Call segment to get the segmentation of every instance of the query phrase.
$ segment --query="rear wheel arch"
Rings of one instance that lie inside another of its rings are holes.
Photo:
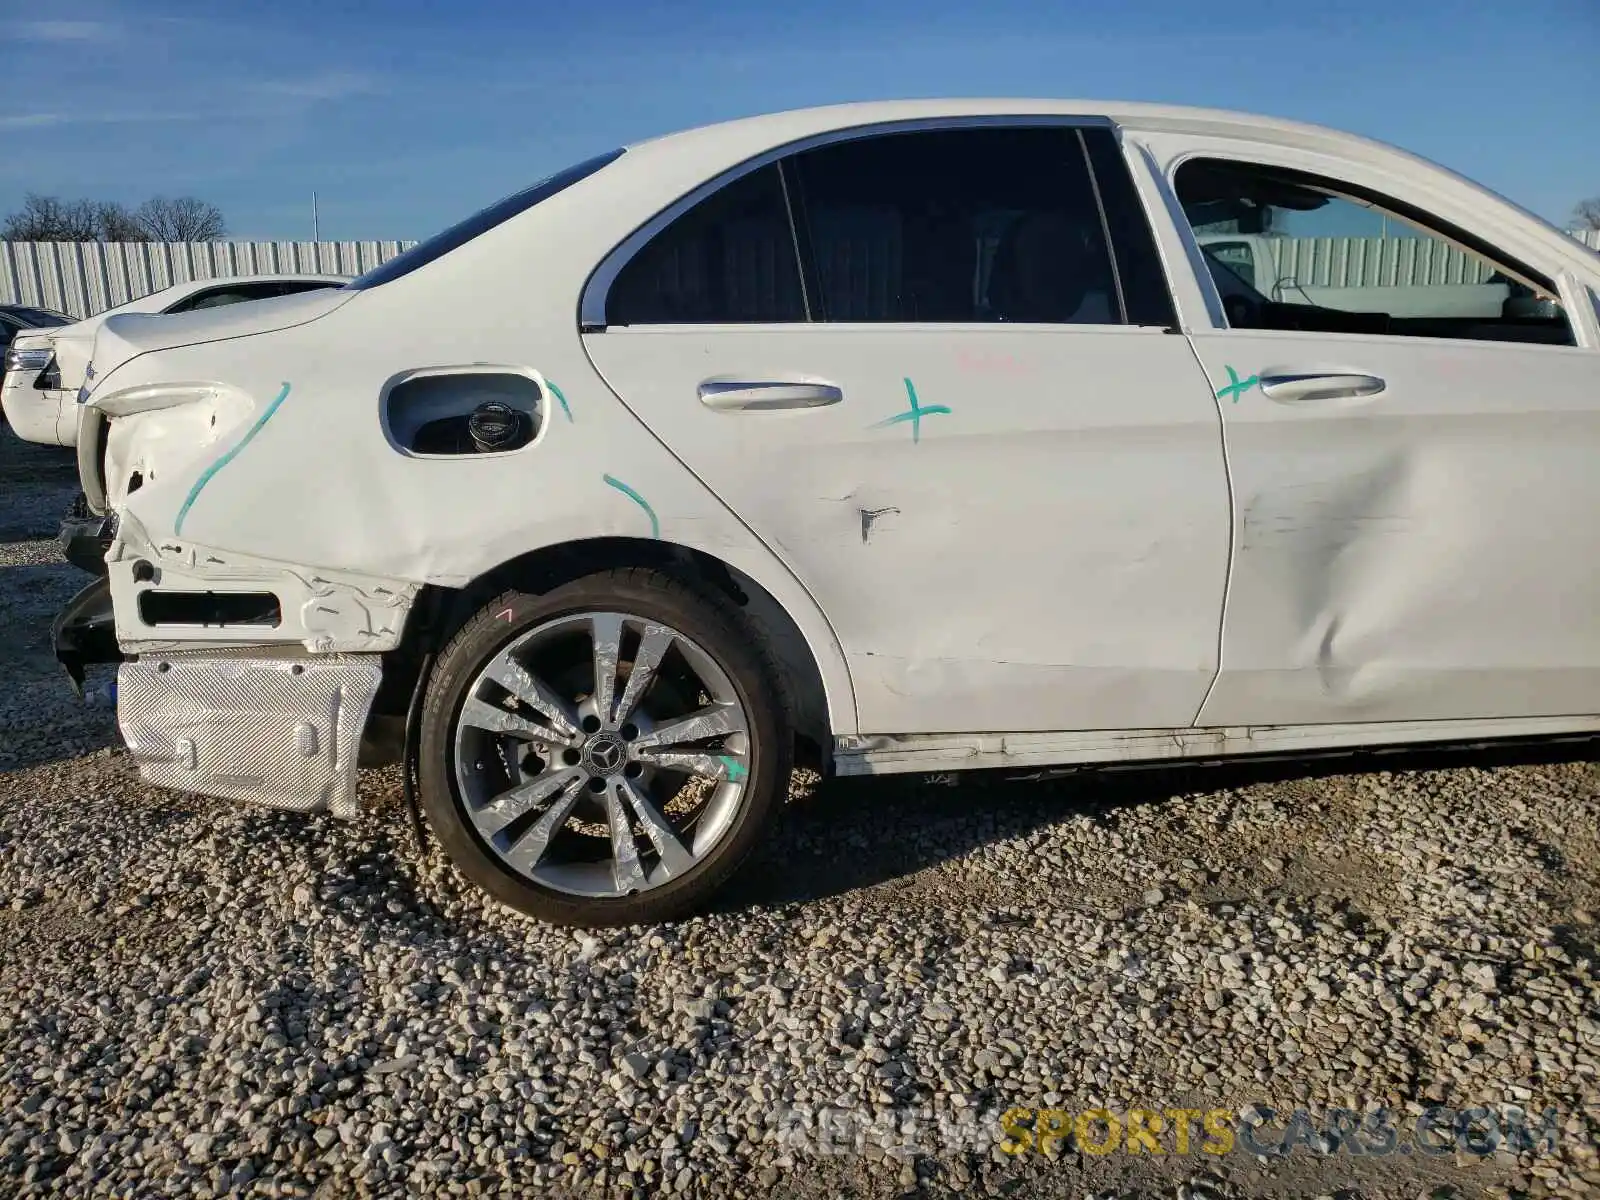
[[[599,538],[561,544],[524,553],[489,570],[460,589],[425,585],[411,613],[401,646],[386,656],[384,681],[373,711],[393,715],[404,714],[426,655],[438,652],[488,600],[510,589],[540,594],[588,575],[627,566],[661,570],[687,584],[710,589],[732,601],[766,641],[783,670],[784,701],[788,723],[801,740],[802,761],[815,755],[824,769],[830,768],[833,733],[853,732],[855,708],[843,655],[818,609],[810,618],[811,636],[764,583],[718,557],[701,550],[655,539]],[[834,678],[836,693],[831,695],[825,679]]]

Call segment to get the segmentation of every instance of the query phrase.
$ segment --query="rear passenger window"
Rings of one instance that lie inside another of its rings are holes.
[[[624,267],[606,295],[606,324],[728,324],[799,322],[807,319],[794,238],[779,168],[774,164],[749,173],[710,196],[656,235]]]
[[[1018,127],[898,133],[838,143],[802,153],[792,160],[793,202],[809,248],[814,277],[813,318],[823,321],[949,323],[992,322],[1121,324],[1126,318],[1094,180],[1078,130],[1060,127]]]

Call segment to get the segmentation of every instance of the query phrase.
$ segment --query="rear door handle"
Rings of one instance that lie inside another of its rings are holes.
[[[831,384],[789,380],[762,381],[709,379],[699,385],[698,392],[701,403],[714,411],[759,411],[814,408],[839,403],[843,398],[842,389]]]
[[[1386,383],[1382,378],[1368,374],[1350,373],[1309,373],[1292,373],[1262,374],[1259,382],[1262,393],[1271,400],[1294,403],[1344,398],[1362,398],[1374,396],[1386,390]]]

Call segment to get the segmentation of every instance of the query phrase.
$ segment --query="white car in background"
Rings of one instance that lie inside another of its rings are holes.
[[[0,388],[0,403],[15,432],[25,440],[71,447],[75,444],[77,421],[75,399],[89,365],[95,337],[107,317],[123,314],[177,314],[324,288],[336,288],[349,281],[347,276],[277,274],[195,280],[173,285],[81,320],[49,329],[19,332],[6,352],[4,378]]]
[[[145,778],[168,787],[354,817],[358,747],[394,730],[429,825],[463,871],[501,901],[548,919],[594,925],[659,920],[700,904],[737,867],[785,796],[793,755],[809,746],[823,770],[848,775],[1061,766],[1597,733],[1600,708],[1600,257],[1509,201],[1406,152],[1332,130],[1241,114],[1150,105],[1013,100],[879,103],[792,112],[679,133],[593,158],[502,201],[343,287],[202,314],[106,320],[78,440],[79,475],[106,542],[104,571],[56,621],[56,652],[70,670],[119,659],[119,726]],[[1515,280],[1525,302],[1467,315],[1413,295],[1403,316],[1220,287],[1195,228],[1357,229],[1375,212]]]

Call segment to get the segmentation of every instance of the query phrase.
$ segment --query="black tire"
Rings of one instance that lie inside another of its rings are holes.
[[[655,570],[627,567],[586,576],[538,595],[509,591],[493,599],[469,619],[440,654],[425,696],[418,743],[419,798],[429,826],[454,864],[476,884],[512,909],[551,923],[583,927],[613,926],[668,921],[698,909],[744,863],[788,789],[793,751],[776,664],[737,608],[722,597],[690,588],[676,578]],[[611,898],[586,898],[551,889],[511,870],[481,840],[458,793],[453,766],[455,721],[473,681],[494,655],[527,630],[550,620],[589,611],[624,611],[668,625],[697,642],[729,677],[744,709],[750,736],[749,780],[741,808],[721,839],[683,876],[642,892]]]

